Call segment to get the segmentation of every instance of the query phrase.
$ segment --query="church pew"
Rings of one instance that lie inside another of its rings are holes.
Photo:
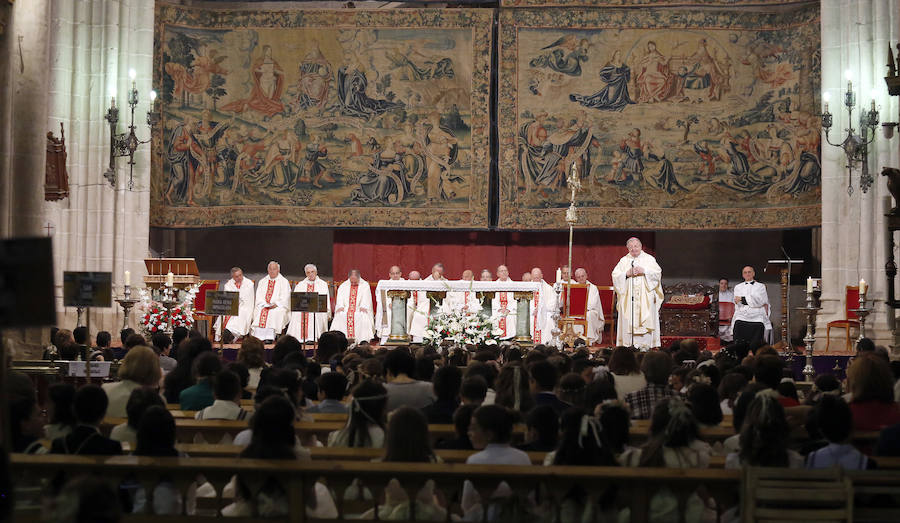
[[[251,485],[260,485],[267,478],[273,478],[286,490],[290,509],[289,521],[307,521],[303,514],[307,492],[316,481],[323,481],[335,493],[340,516],[336,521],[349,521],[345,511],[352,501],[343,499],[347,487],[358,477],[373,493],[374,503],[383,498],[383,488],[390,479],[397,479],[403,489],[414,494],[429,478],[451,504],[451,512],[459,513],[458,505],[464,480],[470,480],[483,499],[488,499],[501,481],[506,482],[519,499],[525,499],[540,484],[542,499],[550,500],[555,508],[573,487],[583,487],[594,500],[610,488],[617,488],[615,498],[621,506],[631,508],[631,521],[646,521],[650,498],[657,490],[668,487],[684,499],[701,484],[722,506],[731,502],[740,486],[741,474],[738,470],[603,467],[567,467],[472,465],[453,463],[396,463],[357,461],[315,461],[309,462],[275,461],[223,458],[154,458],[129,456],[97,457],[47,455],[39,456],[15,454],[11,459],[12,471],[22,484],[28,484],[64,471],[71,477],[94,472],[116,488],[126,478],[132,477],[141,484],[152,485],[162,477],[168,478],[184,493],[198,474],[202,474],[220,494],[233,474],[239,474]],[[166,516],[174,522],[207,520],[203,518],[185,516]],[[148,521],[147,516],[124,515],[123,521]],[[218,509],[228,502],[220,498],[215,499]],[[16,521],[31,521],[23,516]]]

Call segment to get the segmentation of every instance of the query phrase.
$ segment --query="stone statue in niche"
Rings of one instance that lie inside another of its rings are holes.
[[[47,134],[47,150],[45,172],[45,201],[56,201],[68,197],[69,191],[68,176],[66,166],[67,156],[63,124],[60,122],[60,138],[56,138],[50,130]]]

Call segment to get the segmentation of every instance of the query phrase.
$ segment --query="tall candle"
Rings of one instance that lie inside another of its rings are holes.
[[[114,95],[111,99],[111,108],[114,109],[116,108],[115,96]]]
[[[126,286],[130,286],[131,282],[131,272],[126,270],[124,273],[124,283]]]
[[[171,288],[174,284],[174,275],[171,271],[167,273],[166,286]]]
[[[558,282],[561,281],[561,270],[562,269],[558,268],[556,270],[556,280],[554,280]]]
[[[808,276],[807,283],[807,293],[812,293],[814,289],[814,282],[812,278]]]
[[[859,284],[859,293],[863,295],[867,293],[868,284],[867,283],[864,279],[860,279]]]

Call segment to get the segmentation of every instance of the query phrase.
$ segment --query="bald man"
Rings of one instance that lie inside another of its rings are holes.
[[[516,335],[517,305],[513,292],[496,292],[492,301],[492,318],[494,325],[494,333],[502,339],[511,339]],[[506,265],[499,265],[496,270],[498,282],[513,282],[509,277],[509,271]]]
[[[480,310],[481,306],[476,296],[476,292],[472,290],[464,291],[452,291],[447,293],[447,297],[444,300],[444,312],[459,311],[471,313],[476,313]],[[467,282],[474,282],[474,274],[472,270],[467,269],[463,271],[460,281]]]
[[[255,300],[255,306],[251,331],[254,336],[265,342],[271,342],[280,335],[289,321],[291,284],[280,272],[280,264],[275,261],[270,261],[267,266],[267,276],[261,279],[257,285]]]
[[[584,336],[588,339],[588,345],[597,344],[601,343],[604,324],[604,316],[598,288],[588,280],[588,275],[586,269],[582,268],[577,268],[574,274],[576,283],[583,284],[588,286],[587,316],[587,331]],[[577,331],[580,326],[576,326]]]
[[[664,297],[661,281],[661,269],[653,256],[643,251],[641,241],[635,236],[626,241],[627,254],[622,257],[612,272],[612,279],[618,298],[617,305],[618,317],[616,346],[635,346],[643,350],[660,347],[661,341],[659,313]]]
[[[371,289],[369,283],[361,278],[360,271],[353,268],[348,275],[348,279],[339,286],[336,296],[334,318],[331,325],[331,330],[336,330],[344,333],[348,339],[358,342],[371,340],[375,336],[373,320]]]
[[[755,269],[751,266],[745,266],[742,270],[743,282],[734,287],[733,298],[735,305],[735,311],[732,318],[731,329],[734,341],[743,341],[752,346],[765,338],[765,331],[773,329],[769,318],[770,306],[765,285],[755,280]]]
[[[376,295],[375,327],[376,334],[382,341],[387,339],[390,334],[391,327],[392,309],[391,304],[393,299],[386,295],[386,291],[383,290]],[[389,280],[399,281],[403,280],[401,268],[395,265],[389,268]]]
[[[541,268],[536,267],[531,270],[531,281],[541,283],[540,290],[534,292],[530,307],[532,338],[535,345],[540,343],[547,344],[552,338],[552,330],[555,326],[552,316],[553,312],[558,309],[558,302],[556,293],[551,285],[544,281]]]

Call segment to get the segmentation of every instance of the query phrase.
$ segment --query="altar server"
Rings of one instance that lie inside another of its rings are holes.
[[[534,292],[530,307],[532,339],[535,344],[543,343],[546,344],[552,339],[552,331],[555,326],[552,316],[553,312],[558,308],[558,303],[557,296],[552,286],[543,280],[542,270],[536,267],[531,270],[531,282],[537,282],[541,284],[540,290]]]
[[[265,341],[273,341],[280,334],[289,321],[290,303],[290,285],[287,279],[280,274],[280,264],[275,261],[270,261],[267,267],[268,275],[260,280],[256,289],[256,295],[252,326],[253,336]]]
[[[292,312],[290,324],[286,333],[303,342],[315,342],[318,336],[327,330],[328,324],[331,314],[331,300],[327,298],[327,313]],[[304,269],[306,278],[296,284],[293,291],[310,293],[314,292],[329,298],[328,283],[318,277],[317,268],[314,264],[307,264]]]
[[[390,335],[392,318],[392,308],[391,306],[393,299],[386,295],[386,291],[383,290],[376,295],[375,330],[380,339],[385,340]],[[397,281],[403,280],[401,268],[395,265],[389,269],[389,279]]]
[[[353,269],[348,273],[348,280],[342,283],[338,289],[335,304],[334,319],[330,329],[343,332],[348,338],[358,342],[371,340],[375,335],[374,329],[372,300],[371,291],[369,283],[361,278],[359,270]]]
[[[495,292],[492,302],[492,317],[494,324],[494,332],[502,339],[510,339],[516,335],[517,308],[517,303],[514,296],[514,292],[508,291],[503,292]],[[509,283],[513,281],[509,277],[509,270],[504,264],[497,267],[497,282]]]
[[[661,269],[654,257],[643,251],[641,241],[633,236],[625,243],[629,253],[622,257],[612,272],[612,279],[618,298],[617,306],[618,317],[616,346],[632,346],[642,349],[654,348],[661,346],[659,313],[664,297],[661,281]]]
[[[765,331],[772,328],[769,316],[770,305],[765,285],[755,280],[755,269],[750,266],[745,266],[742,271],[743,282],[734,287],[734,296],[735,310],[732,320],[731,327],[734,341],[742,340],[748,343],[751,347],[756,343],[764,339]]]
[[[255,297],[254,292],[254,282],[248,278],[245,278],[241,267],[233,267],[230,272],[231,277],[222,289],[227,292],[239,292],[239,303],[238,316],[226,316],[217,318],[214,328],[216,333],[216,341],[220,340],[222,333],[221,325],[224,318],[225,330],[231,333],[232,338],[239,338],[249,333],[254,310]]]
[[[584,335],[587,337],[589,345],[601,343],[605,317],[604,316],[598,288],[587,279],[587,273],[585,268],[578,268],[575,272],[575,281],[579,284],[583,284],[588,285],[587,320],[587,333]]]

